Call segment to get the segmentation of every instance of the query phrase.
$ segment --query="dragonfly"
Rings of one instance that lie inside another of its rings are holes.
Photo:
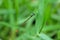
[[[25,23],[32,17],[35,15],[34,13],[30,15],[24,22]]]

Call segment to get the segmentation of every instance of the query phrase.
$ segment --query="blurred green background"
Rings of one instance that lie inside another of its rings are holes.
[[[0,0],[0,40],[60,40],[60,0]]]

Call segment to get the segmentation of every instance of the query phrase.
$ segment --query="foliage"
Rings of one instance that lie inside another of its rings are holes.
[[[60,40],[60,0],[0,0],[0,40]]]

